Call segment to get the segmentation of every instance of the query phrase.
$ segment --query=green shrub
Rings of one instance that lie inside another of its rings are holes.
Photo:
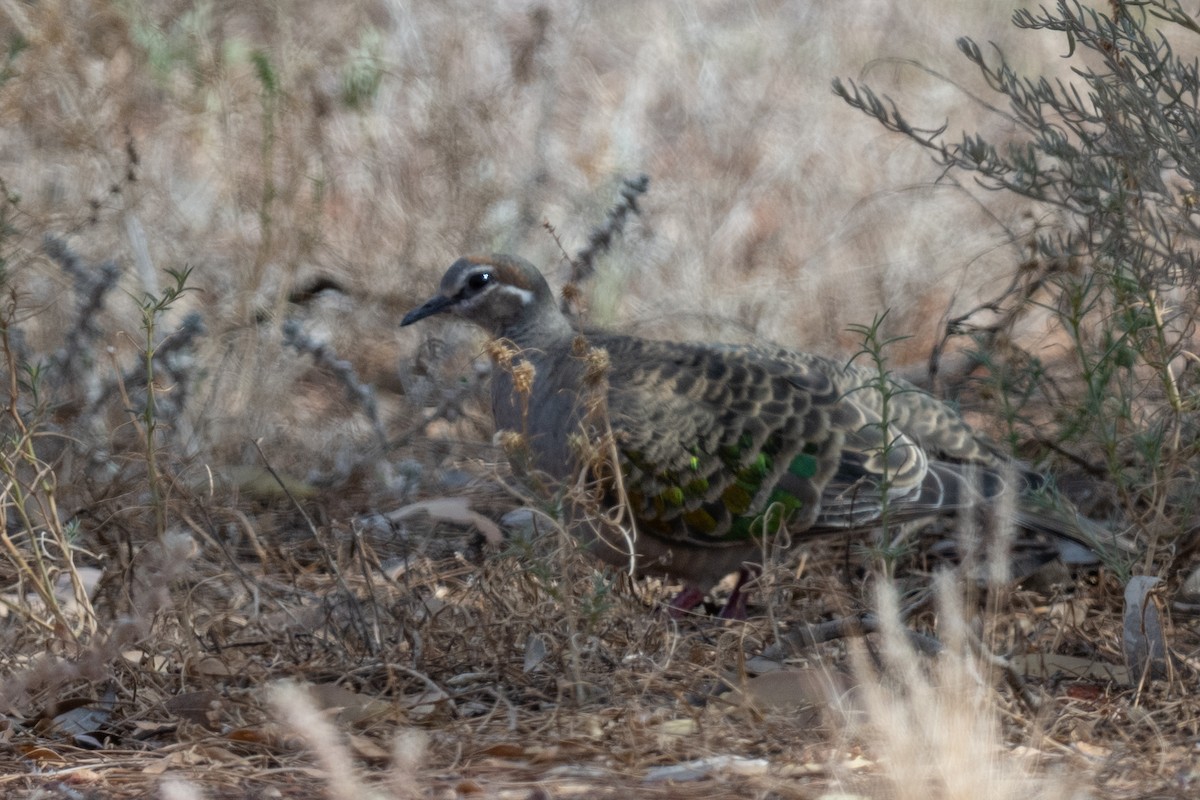
[[[1003,297],[953,321],[945,337],[972,336],[1014,445],[1030,438],[1073,465],[1115,487],[1116,504],[1148,546],[1147,568],[1160,545],[1177,537],[1190,523],[1186,510],[1196,506],[1197,407],[1194,342],[1198,303],[1197,254],[1200,165],[1200,76],[1196,59],[1181,55],[1172,38],[1196,50],[1200,28],[1175,2],[1154,0],[1143,3],[1112,3],[1110,16],[1077,3],[1059,2],[1054,10],[1016,11],[1012,22],[1022,30],[1062,32],[1071,69],[1069,79],[1019,76],[999,47],[986,51],[967,37],[957,46],[995,92],[1005,98],[1018,135],[1000,145],[966,132],[958,142],[946,136],[947,125],[931,130],[914,127],[894,103],[853,82],[834,81],[834,91],[848,103],[929,150],[944,168],[969,173],[983,187],[1027,197],[1040,217],[1054,222],[1035,233],[1032,253]],[[1066,346],[1032,352],[1017,346],[1020,320],[1040,309],[1047,314]]]

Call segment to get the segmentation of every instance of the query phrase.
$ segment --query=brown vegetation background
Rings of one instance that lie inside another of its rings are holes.
[[[541,224],[551,222],[568,252],[578,247],[615,198],[617,179],[644,171],[654,180],[642,218],[608,259],[592,292],[593,322],[633,324],[657,334],[721,338],[761,337],[810,350],[847,351],[857,343],[845,328],[890,308],[889,330],[913,337],[902,355],[923,358],[942,318],[1005,280],[1021,256],[1020,236],[1037,223],[1028,210],[940,176],[925,154],[866,122],[830,93],[832,76],[866,77],[922,116],[919,122],[1003,131],[1004,121],[970,98],[975,85],[951,46],[959,33],[1001,42],[1015,38],[1003,3],[891,8],[877,4],[705,4],[684,8],[661,4],[539,5],[453,3],[301,4],[74,3],[8,6],[8,26],[29,42],[4,93],[3,165],[7,190],[21,197],[22,238],[8,237],[12,263],[50,344],[70,306],[60,270],[40,253],[42,233],[65,236],[85,258],[118,260],[127,292],[153,291],[163,269],[189,267],[211,333],[201,358],[229,373],[212,382],[197,449],[246,458],[246,439],[303,448],[316,460],[357,447],[341,429],[296,432],[285,412],[303,397],[294,384],[304,364],[279,349],[277,326],[255,324],[261,313],[280,319],[288,293],[320,274],[348,287],[354,300],[322,315],[340,353],[373,377],[392,372],[419,335],[394,328],[396,313],[428,295],[442,269],[462,252],[518,251],[562,279],[562,252]],[[127,300],[116,297],[105,322],[115,347],[139,319]],[[1025,34],[1019,50],[1036,68],[1058,55],[1064,43]]]
[[[834,615],[862,598],[830,569],[786,568],[786,618],[740,627],[666,625],[651,608],[664,587],[633,588],[559,546],[500,556],[476,532],[521,501],[500,487],[481,388],[479,336],[451,322],[400,331],[399,316],[429,296],[446,265],[464,252],[515,252],[541,265],[556,287],[628,176],[649,174],[650,191],[585,290],[589,321],[662,337],[760,340],[849,357],[861,343],[848,329],[884,313],[892,361],[919,374],[948,320],[1007,287],[1051,213],[940,171],[922,151],[848,108],[829,88],[833,77],[866,79],[922,125],[983,132],[1001,143],[1015,130],[952,45],[958,35],[997,43],[1030,74],[1066,74],[1064,38],[1016,31],[1008,3],[751,2],[234,2],[3,0],[0,31],[10,54],[0,87],[0,179],[6,196],[2,250],[12,403],[36,418],[33,454],[7,456],[8,506],[22,490],[41,500],[34,522],[62,533],[41,587],[19,570],[4,574],[3,743],[11,770],[0,789],[26,796],[290,796],[672,796],[813,797],[837,790],[876,796],[1056,797],[1195,790],[1184,746],[1156,746],[1145,725],[1123,728],[1137,702],[1092,679],[1035,714],[976,674],[966,655],[940,681],[913,673],[906,689],[845,706],[874,720],[857,727],[799,708],[830,687],[741,690],[756,703],[697,704],[720,684],[746,680],[746,661],[799,621]],[[1000,642],[1119,663],[1119,588],[1102,582],[1088,601],[1018,601],[997,624]],[[179,379],[160,375],[161,428],[148,434],[136,386],[122,386],[144,357],[141,299],[174,285],[166,271],[189,269],[188,290],[152,321],[158,342],[199,311],[205,328],[185,364],[187,401],[167,413]],[[80,322],[79,297],[46,240],[51,236],[88,264],[116,263],[119,287],[90,319],[86,370],[47,397],[31,398],[21,355],[48,360]],[[378,427],[330,364],[288,345],[281,331],[289,318],[375,390]],[[698,766],[703,784],[649,769],[719,757]],[[1023,330],[1031,349],[1055,347],[1034,315]],[[386,517],[419,501],[454,499],[434,512]],[[296,696],[279,678],[322,687]],[[341,287],[303,298],[319,278]]]

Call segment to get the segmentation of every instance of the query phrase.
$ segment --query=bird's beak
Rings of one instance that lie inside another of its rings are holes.
[[[402,320],[400,324],[403,327],[435,314],[441,313],[446,311],[455,303],[451,298],[441,295],[437,295],[429,300],[421,306],[409,312]]]

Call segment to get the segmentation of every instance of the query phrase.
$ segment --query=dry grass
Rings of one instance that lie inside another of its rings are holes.
[[[983,619],[967,624],[954,587],[944,584],[934,619],[950,650],[932,661],[914,654],[893,625],[886,625],[878,654],[841,639],[775,662],[756,656],[802,621],[839,615],[865,601],[863,592],[837,565],[842,544],[810,548],[810,568],[771,570],[764,589],[773,617],[728,626],[705,618],[673,625],[649,606],[663,591],[596,574],[592,561],[553,533],[484,557],[411,555],[391,570],[379,570],[370,552],[320,551],[332,564],[295,559],[259,563],[247,552],[223,562],[209,547],[171,555],[186,567],[149,631],[126,637],[119,653],[100,643],[31,664],[15,662],[4,700],[29,720],[13,726],[4,787],[10,793],[67,786],[105,796],[138,796],[152,786],[166,796],[188,784],[201,797],[257,796],[269,786],[289,797],[494,796],[620,796],[674,797],[698,790],[715,797],[807,797],[826,792],[902,797],[1138,797],[1189,779],[1190,757],[1182,742],[1199,719],[1194,701],[1177,686],[1157,686],[1147,693],[1089,678],[1029,679],[1042,708],[1028,709],[968,644],[980,621],[992,626],[989,642],[1008,652],[1086,654],[1100,663],[1118,660],[1119,621],[1100,587],[1081,597],[1046,603],[1037,593],[1018,593]],[[796,682],[777,683],[753,675],[782,666]],[[1178,647],[1195,648],[1195,634],[1179,631]],[[458,551],[471,554],[470,536],[456,535]],[[452,538],[445,526],[418,535]],[[688,772],[659,773],[687,763]],[[115,628],[99,643],[121,637]]]
[[[483,349],[471,332],[447,325],[424,344],[395,325],[457,254],[485,249],[520,252],[562,279],[563,257],[545,222],[570,250],[583,244],[628,175],[650,173],[653,186],[589,290],[590,320],[660,334],[742,340],[759,337],[833,353],[856,349],[846,329],[889,307],[888,332],[913,334],[892,356],[921,360],[946,320],[1004,286],[1042,212],[940,178],[923,154],[874,128],[830,93],[830,78],[863,74],[929,118],[1006,135],[1004,119],[973,101],[950,42],[962,33],[1013,44],[1004,3],[882,7],[877,3],[640,4],[371,2],[284,4],[3,0],[0,46],[15,47],[0,90],[5,419],[5,557],[0,563],[0,793],[14,797],[685,797],[931,796],[944,797],[1189,796],[1199,779],[1192,761],[1200,709],[1180,681],[1135,688],[1089,678],[1031,678],[1044,703],[1033,712],[965,645],[929,665],[883,634],[864,655],[840,640],[781,659],[799,681],[774,690],[755,657],[803,623],[855,612],[870,598],[857,549],[818,543],[763,577],[763,616],[748,623],[668,622],[654,608],[669,589],[601,572],[555,532],[500,547],[460,521],[384,516],[419,499],[457,496],[491,519],[518,506],[488,441]],[[995,652],[1067,654],[1120,664],[1120,590],[1104,577],[1066,599],[1021,590],[978,610],[926,609],[912,623],[934,631],[965,617]],[[147,418],[142,297],[169,286],[164,270],[187,268],[193,290],[150,319],[158,343],[200,311],[206,332],[152,366],[157,412]],[[336,369],[286,344],[280,323],[289,318],[346,364]],[[1031,69],[1055,69],[1062,42],[1026,38],[1019,46]],[[99,263],[120,268],[100,308],[84,304]],[[347,383],[372,388],[389,449]],[[827,699],[877,668],[886,676],[868,692]],[[66,272],[47,235],[81,258],[83,280]],[[1195,669],[1196,634],[1182,626],[1171,641]],[[321,276],[344,288],[289,303]],[[692,774],[655,771],[687,763]]]

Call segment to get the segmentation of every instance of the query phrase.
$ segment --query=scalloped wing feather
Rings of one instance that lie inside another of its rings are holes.
[[[885,428],[873,406],[858,401],[867,394],[847,390],[865,376],[821,357],[794,355],[786,361],[749,349],[735,350],[607,337],[594,343],[609,348],[613,370],[608,398],[634,513],[643,527],[659,537],[700,545],[736,544],[785,524],[795,533],[877,525],[884,508],[882,487],[887,486],[889,514],[924,517],[941,509],[940,501],[956,502],[964,493],[946,487],[957,476],[944,470],[931,472],[929,456],[917,441],[896,427]]]

